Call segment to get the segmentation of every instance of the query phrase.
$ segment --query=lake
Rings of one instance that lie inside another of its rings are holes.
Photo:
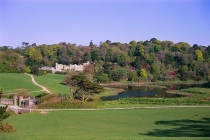
[[[125,90],[125,91],[120,93],[116,95],[103,97],[100,99],[103,101],[112,100],[116,100],[122,98],[139,97],[145,97],[162,98],[169,98],[182,97],[185,95],[175,94],[171,94],[166,92],[166,91],[171,90],[183,89],[186,88],[198,86],[199,85],[174,85],[172,86],[167,86],[167,88],[154,87],[142,86],[139,87],[135,86],[112,86],[110,87],[121,88]]]

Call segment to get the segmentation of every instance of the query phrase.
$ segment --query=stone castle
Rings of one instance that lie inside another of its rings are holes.
[[[90,65],[89,61],[86,63],[84,63],[81,65],[74,64],[66,65],[56,63],[55,70],[56,71],[83,71],[84,70],[84,66],[88,65],[89,63]]]
[[[53,74],[54,73],[57,71],[61,72],[64,71],[84,71],[84,67],[89,64],[91,63],[88,61],[85,63],[84,63],[81,65],[74,64],[66,65],[56,63],[55,68],[53,67],[49,67],[45,66],[40,69],[43,70],[51,70]]]

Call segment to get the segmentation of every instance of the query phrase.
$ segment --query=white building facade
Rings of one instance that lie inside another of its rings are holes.
[[[81,65],[74,64],[66,65],[56,63],[55,70],[56,71],[61,71],[59,72],[64,71],[84,71],[84,68],[85,66],[90,64],[89,61],[86,63],[84,63]]]

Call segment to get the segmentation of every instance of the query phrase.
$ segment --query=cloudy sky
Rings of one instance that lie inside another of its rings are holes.
[[[195,44],[207,46],[210,45],[210,0],[0,0],[0,46],[4,45],[9,46],[16,47],[20,46],[22,42],[36,43],[37,45],[44,44],[53,44],[62,42],[75,43],[78,45],[88,45],[92,39],[93,43],[98,45],[100,41],[104,41],[109,40],[113,42],[117,42],[128,43],[132,40],[141,41],[149,40],[152,38],[156,38],[162,41],[165,40],[170,40],[176,43],[181,42],[181,41],[190,43],[191,45]]]

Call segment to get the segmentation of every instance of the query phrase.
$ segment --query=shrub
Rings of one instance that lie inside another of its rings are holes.
[[[37,103],[38,105],[45,101],[46,101],[57,96],[57,94],[48,94],[42,97],[37,99]]]
[[[69,72],[62,72],[56,71],[55,74],[58,74],[65,75]]]
[[[7,107],[9,106],[0,106],[0,121],[1,121],[9,117],[10,115],[7,110]]]
[[[6,132],[10,133],[8,132],[12,133],[16,132],[16,131],[13,126],[13,125],[8,123],[4,124],[0,121],[0,132]]]
[[[7,97],[10,99],[12,99],[15,94],[11,94]]]
[[[41,93],[37,95],[36,94],[35,98],[40,98],[49,94],[50,93]]]
[[[95,108],[99,106],[100,106],[100,99],[96,99],[91,101],[83,102],[83,103],[79,100],[72,100],[66,99],[62,99],[62,97],[57,96],[57,97],[47,100],[46,100],[38,105],[37,108],[42,108],[46,109],[55,108],[61,108],[59,109],[64,108]]]
[[[2,93],[1,98],[7,98],[9,96],[7,94],[3,94]]]

